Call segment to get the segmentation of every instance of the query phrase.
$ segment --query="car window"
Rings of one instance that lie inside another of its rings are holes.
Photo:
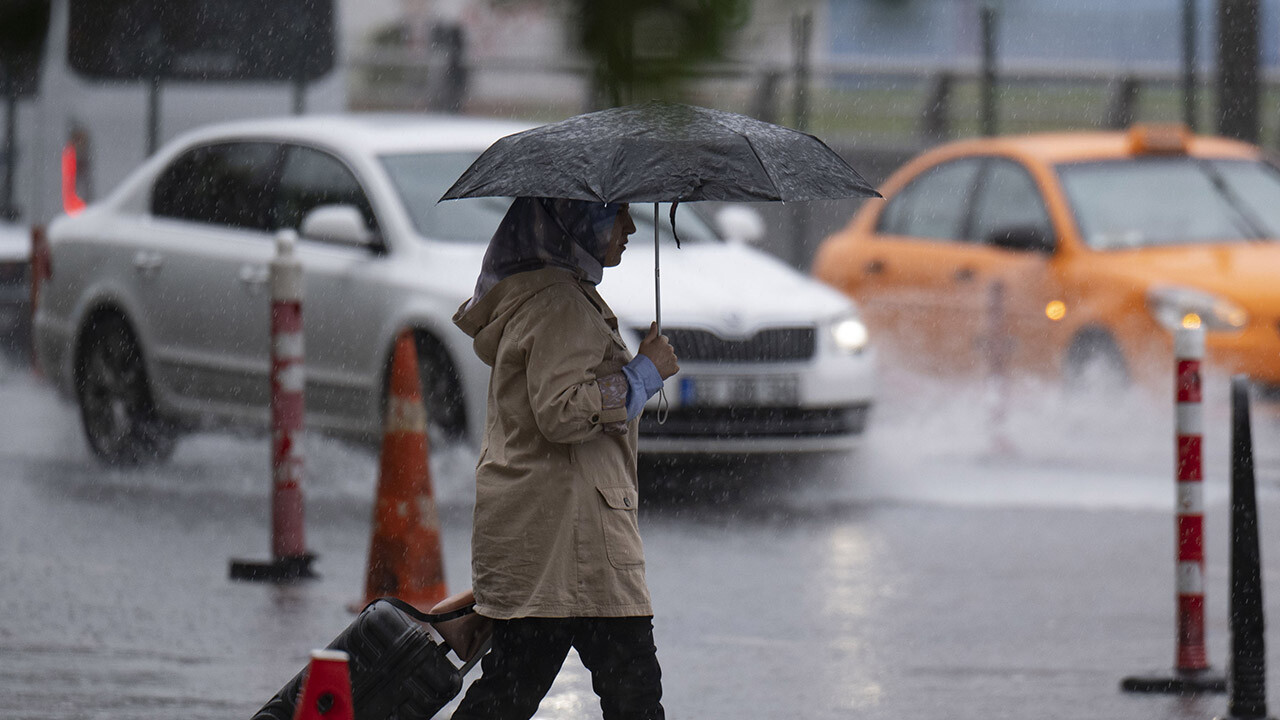
[[[1280,174],[1254,160],[1207,160],[1183,156],[1175,156],[1063,164],[1058,167],[1062,183],[1083,238],[1087,245],[1099,249],[1123,249],[1152,246],[1224,242],[1280,236],[1280,212],[1276,206],[1280,195]]]
[[[987,165],[975,202],[971,228],[969,235],[975,242],[984,242],[996,231],[1018,228],[1033,228],[1041,231],[1045,237],[1052,237],[1050,220],[1037,187],[1031,175],[1020,165],[1012,161],[993,158]]]
[[[1280,172],[1272,165],[1262,162],[1212,161],[1210,165],[1229,190],[1249,215],[1250,221],[1257,224],[1259,230],[1269,238],[1280,238]]]
[[[268,214],[268,195],[277,152],[277,144],[262,142],[222,143],[194,148],[175,159],[160,175],[152,190],[152,211],[155,215],[212,224],[260,230],[270,230]]]
[[[510,200],[502,198],[486,198],[437,201],[478,156],[479,152],[443,152],[390,155],[380,158],[406,211],[420,235],[431,239],[483,243],[488,242],[510,204]]]
[[[377,223],[370,203],[365,192],[350,169],[341,160],[326,152],[302,146],[291,145],[286,147],[273,209],[273,221],[275,228],[299,228],[306,214],[314,208],[324,205],[345,204],[359,208],[368,228],[377,229]]]
[[[974,186],[982,160],[975,158],[966,158],[945,163],[929,170],[915,179],[887,202],[877,227],[879,233],[942,240],[960,240],[965,238],[965,225]]]

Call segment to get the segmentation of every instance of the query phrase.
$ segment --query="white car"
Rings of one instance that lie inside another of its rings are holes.
[[[264,426],[268,419],[268,264],[275,252],[274,231],[298,230],[297,252],[305,273],[306,422],[309,429],[368,440],[379,438],[389,358],[397,332],[409,328],[416,334],[428,412],[435,436],[477,442],[484,425],[488,371],[450,318],[472,291],[487,242],[510,201],[499,198],[435,202],[477,155],[494,141],[527,125],[453,118],[351,115],[250,121],[207,127],[170,142],[102,202],[49,227],[52,275],[43,286],[35,326],[38,363],[61,391],[78,402],[89,446],[108,464],[133,464],[165,457],[180,433],[215,421]],[[666,228],[662,255],[664,329],[680,357],[682,371],[667,382],[668,415],[658,423],[655,397],[642,420],[641,452],[657,454],[834,451],[851,448],[864,430],[873,397],[873,356],[855,307],[845,297],[741,242],[722,241],[688,209],[677,217],[684,248],[677,250]],[[634,352],[654,313],[651,210],[636,206],[638,228],[622,266],[608,271],[600,290],[616,311]]]

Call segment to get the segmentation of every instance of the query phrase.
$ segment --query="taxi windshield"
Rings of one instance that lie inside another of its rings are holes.
[[[1280,171],[1266,163],[1252,160],[1210,159],[1179,156],[1059,164],[1058,172],[1085,244],[1096,249],[1107,250],[1280,238]]]
[[[417,231],[424,238],[461,242],[487,243],[498,226],[511,202],[511,198],[473,198],[436,202],[479,155],[475,152],[424,152],[381,156],[380,160]],[[688,209],[677,213],[677,230],[681,241],[718,241],[718,237],[698,214]],[[631,205],[632,217],[637,227],[637,237],[653,238],[653,207],[651,203],[636,203]],[[673,242],[668,216],[670,205],[662,202],[659,206],[659,236],[665,242]]]

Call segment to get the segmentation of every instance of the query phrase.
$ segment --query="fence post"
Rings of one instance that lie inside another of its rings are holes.
[[[1129,75],[1112,81],[1112,94],[1104,124],[1107,128],[1119,130],[1129,127],[1135,120],[1135,109],[1140,89],[1140,82],[1136,77]]]
[[[1259,140],[1259,66],[1260,62],[1259,39],[1260,0],[1218,0],[1218,133],[1254,144]]]
[[[996,71],[996,9],[989,4],[984,4],[980,10],[981,41],[982,59],[980,91],[981,101],[981,127],[983,136],[994,136],[998,133],[997,112],[995,97]]]
[[[1183,71],[1182,75],[1183,117],[1184,123],[1193,133],[1196,129],[1198,112],[1197,105],[1196,70],[1197,61],[1196,14],[1196,0],[1183,0],[1182,15]]]
[[[928,146],[948,140],[950,134],[950,117],[951,95],[955,77],[950,71],[943,71],[936,74],[933,80],[931,92],[921,113],[920,133],[922,142]]]
[[[794,128],[807,132],[809,122],[810,60],[812,29],[812,14],[806,11],[794,15],[792,26],[792,44],[794,67],[793,102]],[[797,268],[806,268],[812,256],[808,245],[809,215],[810,210],[805,203],[792,203],[790,213],[792,244],[791,262]]]

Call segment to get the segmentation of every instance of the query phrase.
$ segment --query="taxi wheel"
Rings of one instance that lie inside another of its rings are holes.
[[[1071,393],[1102,394],[1110,395],[1124,391],[1130,386],[1130,375],[1124,359],[1117,345],[1110,335],[1104,331],[1090,330],[1079,334],[1069,347],[1064,364],[1064,377],[1066,390]]]
[[[113,466],[140,466],[164,461],[172,454],[177,434],[158,414],[152,398],[141,353],[129,324],[117,314],[107,312],[89,322],[82,338],[75,368],[76,392],[84,433],[94,455],[105,464]]]

